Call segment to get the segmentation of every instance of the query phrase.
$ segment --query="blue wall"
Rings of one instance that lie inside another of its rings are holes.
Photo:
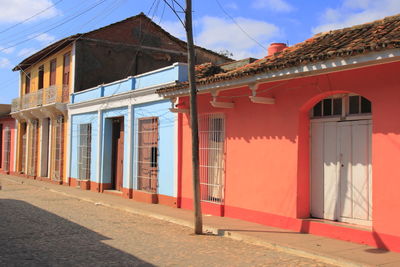
[[[69,177],[78,178],[78,157],[79,135],[79,124],[86,124],[90,123],[92,128],[92,134],[91,132],[92,137],[91,142],[91,156],[90,181],[96,181],[97,167],[96,162],[98,150],[97,141],[98,133],[98,129],[97,127],[98,123],[97,112],[91,113],[86,113],[74,115],[71,116],[71,153],[70,170]]]
[[[159,171],[158,175],[159,183],[158,193],[163,195],[174,196],[175,178],[174,174],[175,164],[175,147],[176,141],[174,124],[176,118],[175,114],[169,112],[170,105],[170,101],[160,101],[133,106],[134,131],[134,143],[137,148],[137,122],[139,118],[157,116],[159,121],[159,145],[158,149],[159,153],[158,158],[158,164]],[[136,189],[137,181],[137,152],[135,148],[133,172],[135,178],[134,183]]]
[[[100,183],[111,183],[112,142],[112,118],[119,117],[124,117],[124,156],[123,179],[123,187],[128,188],[130,183],[135,190],[137,187],[137,133],[136,128],[138,119],[145,117],[159,117],[158,178],[159,182],[158,193],[163,195],[174,196],[176,191],[175,176],[175,149],[176,145],[175,126],[176,115],[170,112],[169,113],[170,103],[167,99],[162,101],[150,102],[139,105],[133,105],[131,111],[131,122],[128,122],[128,106],[123,106],[118,108],[102,110],[99,117],[97,112],[79,114],[71,116],[71,150],[70,177],[78,178],[78,137],[79,124],[88,123],[92,124],[91,176],[91,181],[97,182],[97,168],[100,168]],[[188,75],[186,64],[175,64],[168,67],[140,75],[73,94],[71,98],[71,103],[78,103],[118,94],[132,90],[139,90],[147,87],[170,82],[179,81],[187,81]],[[98,124],[99,119],[102,124],[101,135],[101,148],[96,147],[99,133]],[[132,167],[131,177],[127,177],[130,163]],[[96,162],[99,154],[101,159],[100,166],[96,166]],[[128,147],[129,134],[132,139],[132,146]],[[128,162],[128,154],[130,154],[131,162]]]
[[[135,81],[133,78],[129,78],[131,79],[124,80],[120,82],[106,85],[103,86],[103,96],[109,96],[114,95],[125,92],[129,91],[133,88],[134,88]]]
[[[108,84],[100,85],[96,87],[72,94],[71,103],[77,103],[92,100],[99,98],[118,94],[132,90],[135,90],[148,87],[175,81],[187,81],[188,77],[188,72],[187,65],[180,63],[176,63],[168,67],[146,73]]]

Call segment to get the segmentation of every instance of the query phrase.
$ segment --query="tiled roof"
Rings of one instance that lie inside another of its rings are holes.
[[[290,47],[274,55],[265,57],[243,67],[230,71],[216,74],[206,77],[199,78],[196,84],[207,84],[236,79],[277,70],[304,65],[315,62],[323,61],[340,57],[349,57],[374,51],[378,51],[395,48],[400,48],[400,15],[396,15],[372,22],[316,35],[305,41]],[[187,83],[182,83],[173,87],[158,89],[158,93],[171,92],[188,87]]]

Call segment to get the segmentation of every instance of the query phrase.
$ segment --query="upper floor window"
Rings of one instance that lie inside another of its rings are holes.
[[[370,101],[364,97],[357,95],[342,94],[338,95],[334,95],[328,98],[323,99],[314,106],[311,112],[311,118],[332,117],[340,117],[344,118],[348,116],[355,115],[368,115],[372,113],[372,106]]]
[[[40,65],[42,66],[39,66],[38,71],[38,89],[42,89],[44,86],[44,65]]]
[[[31,93],[30,92],[30,85],[31,81],[30,80],[30,75],[31,77],[30,73],[25,73],[25,94]]]
[[[70,75],[70,53],[66,53],[64,56],[63,69],[63,85],[69,85]]]
[[[56,59],[54,59],[50,61],[50,73],[49,86],[55,85],[56,83]]]

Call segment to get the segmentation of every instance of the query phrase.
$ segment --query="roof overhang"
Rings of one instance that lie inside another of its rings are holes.
[[[360,68],[400,61],[400,49],[391,49],[382,51],[365,54],[352,57],[341,58],[337,58],[325,61],[317,62],[285,69],[256,74],[242,78],[231,79],[223,81],[206,84],[196,84],[199,93],[208,93],[217,91],[228,90],[261,83],[265,83],[318,75],[327,73],[343,71]],[[158,94],[165,98],[172,98],[189,95],[189,90],[187,86],[180,89],[173,90],[159,91]]]
[[[25,59],[12,69],[14,71],[24,70],[30,67],[34,64],[41,60],[42,60],[54,54],[63,49],[72,43],[79,38],[83,34],[77,34],[73,35],[58,41],[48,46],[32,55]]]

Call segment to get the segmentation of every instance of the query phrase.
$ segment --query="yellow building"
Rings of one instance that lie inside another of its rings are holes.
[[[16,169],[17,173],[23,174],[33,177],[39,177],[48,178],[54,181],[61,182],[66,176],[65,160],[66,154],[66,129],[68,117],[67,114],[67,105],[72,86],[73,56],[73,42],[65,47],[43,59],[37,61],[25,69],[21,64],[15,68],[20,68],[20,97],[13,100],[12,107],[12,114],[18,121],[17,158]]]

